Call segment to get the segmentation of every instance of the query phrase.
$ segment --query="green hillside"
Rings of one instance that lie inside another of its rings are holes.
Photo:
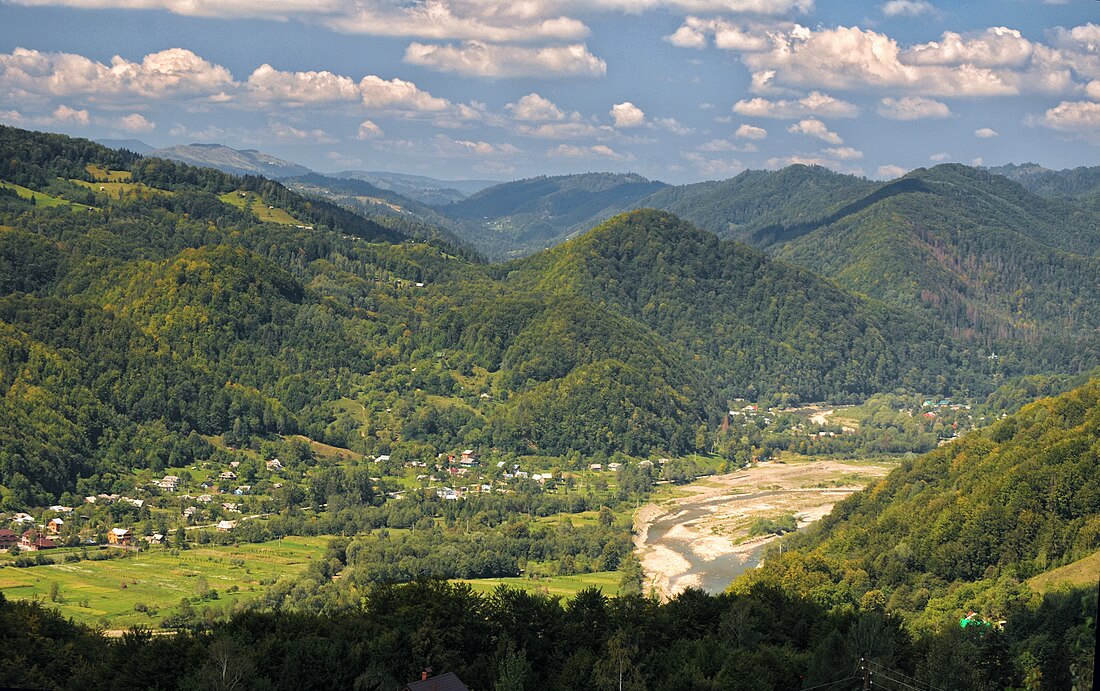
[[[1022,582],[1095,553],[1100,547],[1100,380],[1066,393],[1031,404],[986,431],[973,434],[903,465],[884,479],[839,504],[830,516],[789,542],[799,551],[770,560],[736,586],[741,589],[755,582],[782,582],[823,602],[838,604],[877,598],[881,605],[926,625],[969,608],[994,621],[1011,614],[1032,595]]]
[[[684,350],[726,397],[748,397],[785,392],[802,401],[860,394],[901,384],[924,390],[965,386],[973,365],[951,351],[941,331],[931,323],[855,295],[803,269],[769,259],[765,254],[734,241],[724,241],[667,213],[641,210],[618,216],[585,235],[542,254],[501,267],[510,279],[535,290],[582,295],[639,321]]]
[[[584,231],[615,214],[639,206],[638,201],[667,185],[630,174],[590,173],[585,174],[551,177],[540,177],[495,185],[458,202],[436,207],[439,212],[459,223],[455,229],[488,256],[498,259],[525,255],[557,244],[571,235]]]
[[[818,166],[793,165],[777,171],[751,170],[727,180],[664,188],[642,201],[641,205],[671,212],[724,238],[735,238],[759,247],[767,247],[788,237],[817,226],[849,205],[864,198],[878,187],[877,183],[852,176],[839,174]]]
[[[946,325],[955,336],[1001,358],[1004,366],[1074,370],[1088,369],[1098,360],[1097,328],[1100,324],[1100,258],[1100,217],[1060,201],[1039,198],[1006,179],[964,166],[951,165],[916,171],[890,185],[908,185],[901,192],[884,197],[837,220],[773,247],[776,256],[836,279],[844,285],[895,306],[913,308]]]

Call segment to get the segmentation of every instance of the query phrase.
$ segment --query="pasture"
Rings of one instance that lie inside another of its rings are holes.
[[[63,615],[78,621],[111,629],[124,629],[134,625],[156,628],[164,617],[178,609],[181,599],[197,597],[203,585],[218,592],[217,606],[225,607],[256,598],[281,577],[298,575],[313,560],[322,557],[330,537],[288,537],[270,542],[232,546],[199,546],[177,552],[163,547],[155,547],[130,557],[98,561],[89,560],[23,568],[7,567],[0,569],[0,590],[9,599],[36,599],[59,608]],[[50,591],[55,582],[60,596],[57,604],[50,602]],[[204,602],[193,605],[200,608],[211,603]],[[236,585],[236,592],[227,592]]]

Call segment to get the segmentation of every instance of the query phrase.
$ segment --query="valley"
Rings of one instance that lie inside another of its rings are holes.
[[[65,639],[112,656],[131,644],[186,665],[176,676],[194,679],[210,651],[226,650],[256,666],[262,645],[296,647],[304,630],[333,670],[335,687],[412,675],[409,650],[490,685],[499,665],[523,652],[533,678],[569,685],[615,655],[666,682],[696,664],[708,679],[731,679],[750,666],[779,689],[826,682],[862,655],[946,689],[943,674],[1013,686],[1037,669],[1052,679],[1081,678],[1092,590],[1083,586],[1099,547],[1096,456],[1098,398],[1094,327],[1096,218],[1071,199],[1046,200],[1005,179],[964,166],[937,166],[884,185],[803,166],[745,174],[719,185],[671,189],[637,176],[601,175],[511,185],[514,198],[491,186],[454,201],[470,226],[448,226],[443,211],[366,182],[305,175],[279,182],[107,149],[82,140],[0,126],[0,511],[10,552],[0,560],[0,612],[44,650]],[[492,216],[526,242],[553,246],[488,263],[460,233]],[[704,207],[697,193],[734,203],[692,223],[668,211],[625,209],[653,195],[669,195],[686,215]],[[959,631],[959,613],[972,609],[1006,624],[1002,637]],[[98,654],[82,658],[75,673],[115,679]],[[81,624],[138,631],[109,642]],[[972,669],[954,651],[994,661],[997,669]],[[22,664],[27,686],[54,672]],[[563,242],[549,220],[560,213],[572,224]],[[333,635],[366,642],[353,650]]]
[[[663,498],[640,509],[635,516],[635,543],[646,578],[646,590],[664,598],[675,597],[689,587],[720,594],[743,572],[759,564],[768,546],[780,538],[780,534],[804,527],[826,516],[836,503],[892,470],[893,463],[857,461],[799,460],[791,462],[779,461],[763,462],[731,474],[714,476],[674,490],[671,498]]]

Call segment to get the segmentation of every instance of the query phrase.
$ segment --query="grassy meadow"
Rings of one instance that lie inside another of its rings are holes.
[[[84,561],[23,568],[7,567],[0,569],[0,589],[8,599],[37,599],[59,608],[62,614],[75,620],[112,629],[124,629],[136,625],[157,628],[161,619],[177,609],[182,598],[198,596],[204,580],[207,587],[218,591],[217,604],[222,607],[254,599],[281,577],[301,573],[312,560],[322,556],[331,537],[289,537],[271,542],[233,546],[199,546],[177,552],[159,546],[126,558],[97,561]],[[57,605],[50,602],[50,592],[55,582],[60,596]],[[59,555],[47,551],[46,555],[60,561]],[[204,602],[193,606],[200,608],[209,604]],[[139,612],[134,606],[151,612]],[[237,592],[226,592],[234,586]]]

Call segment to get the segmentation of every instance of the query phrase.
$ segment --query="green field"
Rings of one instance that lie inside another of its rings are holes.
[[[112,199],[122,199],[127,196],[135,196],[139,198],[147,198],[154,195],[173,195],[173,192],[152,187],[139,183],[118,181],[110,182],[106,181],[92,182],[74,179],[71,182],[96,192],[102,192]]]
[[[0,590],[10,599],[37,599],[58,607],[64,616],[110,629],[124,629],[137,624],[156,629],[161,619],[176,610],[182,598],[196,596],[201,577],[220,594],[216,605],[225,606],[253,599],[263,593],[271,583],[286,575],[298,575],[313,560],[324,554],[329,537],[287,537],[282,540],[238,546],[200,547],[182,551],[175,557],[167,548],[155,548],[130,558],[81,562],[23,568],[7,567],[0,570]],[[56,606],[48,600],[52,583],[57,583],[62,601]],[[135,611],[135,604],[158,610],[152,615]],[[225,592],[233,585],[240,589],[235,593]],[[209,605],[204,602],[194,604],[195,609]]]
[[[536,579],[524,577],[506,578],[495,578],[460,580],[471,585],[476,592],[489,593],[501,585],[518,590],[561,596],[567,599],[572,597],[582,590],[593,586],[608,596],[617,595],[622,574],[614,571],[565,576],[543,577]]]
[[[277,208],[269,208],[258,195],[252,192],[231,192],[218,196],[221,201],[237,208],[251,212],[259,221],[292,226],[303,225],[301,221],[296,219],[284,210]]]
[[[122,182],[128,182],[132,180],[132,172],[127,170],[110,170],[94,164],[88,164],[85,168],[89,174],[91,174],[96,181],[101,182],[109,182],[113,183]]]
[[[1075,587],[1080,586],[1095,586],[1100,575],[1100,550],[1087,557],[1031,578],[1027,582],[1030,587],[1041,593],[1049,592],[1063,586]]]
[[[84,209],[93,208],[82,204],[76,204],[64,199],[39,192],[30,189],[19,185],[0,181],[0,188],[14,189],[20,198],[27,199],[34,199],[36,205],[43,208],[47,208],[61,206],[71,206],[74,208]]]

